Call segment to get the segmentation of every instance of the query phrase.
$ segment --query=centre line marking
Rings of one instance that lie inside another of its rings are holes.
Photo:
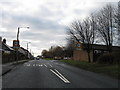
[[[60,78],[60,79],[66,83],[70,83],[71,82],[67,80],[64,76],[62,77],[57,73],[51,69],[50,70],[50,71]],[[64,78],[63,79],[63,77],[64,77]]]
[[[68,82],[69,82],[59,71],[55,69],[55,70],[62,78]]]
[[[48,66],[44,64],[45,68],[46,67]]]
[[[50,67],[54,67],[52,65],[48,63],[50,66]]]
[[[52,66],[53,68],[53,66],[49,64],[51,68]]]

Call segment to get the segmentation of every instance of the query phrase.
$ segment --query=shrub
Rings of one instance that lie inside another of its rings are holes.
[[[105,63],[112,64],[116,64],[120,63],[120,52],[113,52],[111,53],[105,53],[102,55],[98,57],[97,62],[100,63]]]

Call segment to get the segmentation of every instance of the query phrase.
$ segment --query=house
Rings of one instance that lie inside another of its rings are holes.
[[[14,61],[15,57],[14,59],[14,49],[10,47],[10,46],[6,44],[6,38],[5,40],[4,38],[2,42],[2,37],[1,36],[1,41],[0,46],[1,44],[2,57],[2,63],[5,63],[9,62]]]

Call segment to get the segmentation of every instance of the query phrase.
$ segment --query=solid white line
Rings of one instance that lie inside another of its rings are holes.
[[[56,72],[65,80],[70,83],[59,71],[55,69]]]
[[[45,68],[46,67],[48,66],[44,64]]]
[[[50,70],[50,71],[60,78],[60,79],[66,83],[71,83],[65,80],[60,76],[58,76],[60,75],[56,73],[56,72],[51,69]]]

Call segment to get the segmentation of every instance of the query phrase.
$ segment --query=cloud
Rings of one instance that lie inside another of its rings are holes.
[[[84,18],[92,12],[97,10],[105,4],[105,0],[103,0],[104,2],[104,4],[95,0],[83,0],[85,1],[77,0],[34,0],[1,0],[0,3],[0,10],[1,8],[0,16],[1,20],[0,22],[2,26],[0,26],[1,30],[0,29],[0,33],[2,33],[3,38],[7,38],[7,43],[12,46],[12,40],[16,39],[16,36],[18,27],[24,27],[28,26],[31,28],[28,30],[25,28],[20,28],[20,43],[22,47],[26,48],[26,44],[27,42],[31,42],[30,47],[35,54],[36,55],[40,54],[43,49],[47,49],[53,45],[65,45],[66,43],[66,26],[70,24],[73,20],[80,18]]]

